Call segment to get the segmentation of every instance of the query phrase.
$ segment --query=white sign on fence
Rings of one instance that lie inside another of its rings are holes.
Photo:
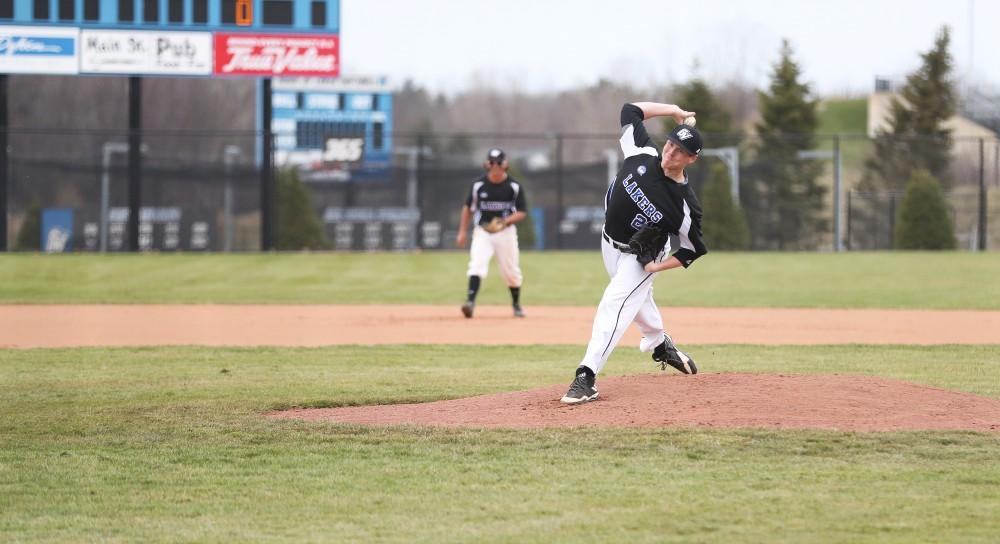
[[[78,54],[78,40],[79,30],[75,28],[57,28],[6,26],[0,26],[0,73],[74,74],[78,72],[79,59]]]
[[[211,33],[204,32],[117,31],[84,29],[81,33],[80,44],[80,72],[87,73],[147,74],[158,75],[211,75],[213,67],[213,43]]]

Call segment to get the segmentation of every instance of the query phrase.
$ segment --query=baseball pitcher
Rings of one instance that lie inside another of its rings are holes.
[[[642,352],[652,351],[652,359],[664,369],[669,365],[686,374],[698,373],[693,359],[676,348],[663,326],[662,318],[653,298],[652,278],[659,272],[680,267],[686,268],[707,251],[702,239],[701,227],[702,211],[683,170],[696,161],[702,148],[702,137],[694,127],[694,114],[671,104],[638,102],[623,105],[621,112],[622,134],[619,142],[625,159],[605,197],[605,222],[602,234],[602,255],[610,280],[597,309],[590,342],[567,393],[561,399],[562,403],[575,404],[597,399],[598,395],[595,379],[628,326],[634,321],[643,335],[639,347]],[[643,125],[643,120],[659,116],[670,116],[679,124],[669,134],[661,152],[650,139]],[[676,235],[680,245],[674,254],[670,254],[669,234]]]
[[[487,172],[473,182],[461,212],[460,224],[456,242],[457,247],[465,247],[466,234],[470,220],[475,224],[470,249],[470,259],[467,272],[468,280],[467,300],[460,308],[466,318],[473,318],[475,301],[482,279],[487,276],[491,258],[495,255],[500,269],[510,290],[514,317],[525,317],[520,301],[520,290],[522,283],[522,275],[519,265],[519,251],[516,224],[525,218],[526,200],[523,187],[507,173],[509,164],[504,151],[494,147],[488,153],[484,167]]]

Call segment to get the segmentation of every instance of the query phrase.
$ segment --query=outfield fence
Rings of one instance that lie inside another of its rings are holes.
[[[510,157],[511,173],[526,189],[530,219],[519,228],[522,247],[541,249],[597,249],[605,192],[621,160],[617,134],[394,134],[379,135],[382,148],[391,150],[389,161],[365,161],[364,150],[355,162],[324,161],[321,150],[307,157],[277,150],[272,153],[274,168],[298,167],[331,249],[372,251],[453,249],[460,211],[473,180],[484,172],[482,163],[489,147],[502,147]],[[706,134],[707,149],[689,173],[694,189],[706,204],[705,230],[719,237],[712,202],[704,192],[710,181],[723,184],[748,224],[748,249],[821,251],[890,249],[903,192],[873,189],[865,185],[866,165],[875,149],[868,137],[856,135],[810,135],[811,146],[795,154],[789,169],[815,176],[818,192],[811,199],[793,198],[791,206],[769,191],[772,165],[760,157],[761,143],[753,137]],[[8,128],[6,215],[9,249],[126,252],[129,206],[128,133],[123,131],[57,131]],[[270,205],[263,199],[259,133],[146,131],[141,134],[142,150],[139,249],[146,251],[258,251],[261,247],[261,206]],[[951,168],[943,187],[960,249],[1000,249],[1000,145],[996,139],[953,137]],[[22,229],[39,229],[39,235],[25,248]],[[810,201],[816,204],[808,214],[796,206]],[[793,148],[804,142],[789,136]]]

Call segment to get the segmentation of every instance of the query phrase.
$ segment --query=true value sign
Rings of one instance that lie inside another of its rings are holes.
[[[304,76],[335,77],[339,75],[339,37],[335,35],[314,35],[292,34],[287,35],[234,33],[215,33],[215,75]]]

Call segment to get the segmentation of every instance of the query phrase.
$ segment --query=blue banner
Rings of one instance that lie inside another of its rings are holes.
[[[71,56],[75,55],[76,40],[72,38],[25,35],[0,36],[0,55],[17,56],[29,55],[34,56],[42,56],[46,55],[57,56]]]
[[[68,208],[47,208],[42,211],[41,224],[41,238],[42,250],[47,253],[72,251],[73,216],[73,210]]]
[[[79,29],[74,27],[52,28],[36,26],[0,26],[0,73],[75,74],[79,72]]]

